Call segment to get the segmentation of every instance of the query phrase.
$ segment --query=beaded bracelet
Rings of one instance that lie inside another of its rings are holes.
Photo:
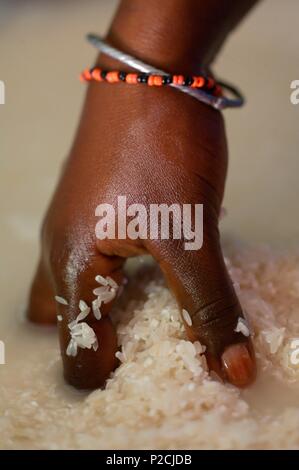
[[[114,83],[124,82],[128,84],[146,84],[149,86],[165,86],[173,84],[179,86],[198,88],[202,89],[216,96],[221,96],[223,92],[221,88],[212,77],[196,76],[173,75],[169,74],[161,75],[162,74],[140,73],[130,73],[122,71],[109,71],[103,70],[97,67],[94,67],[89,69],[85,69],[80,76],[81,81],[92,81]]]
[[[168,85],[193,97],[201,102],[220,110],[230,107],[240,107],[244,105],[244,98],[238,89],[226,83],[218,81],[217,86],[221,88],[215,88],[214,92],[209,91],[209,92],[201,87],[195,87],[177,84],[172,82]],[[94,34],[87,34],[87,40],[101,52],[114,59],[138,71],[139,72],[157,76],[168,76],[167,72],[163,71],[143,62],[135,57],[125,53],[110,45],[99,36]],[[220,93],[220,89],[228,91],[233,98],[225,96]],[[157,84],[161,80],[156,78],[155,80]],[[179,77],[183,77],[180,74]]]

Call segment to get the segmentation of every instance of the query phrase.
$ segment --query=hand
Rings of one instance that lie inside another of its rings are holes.
[[[234,331],[242,311],[224,264],[219,241],[218,220],[224,188],[227,164],[227,149],[223,119],[220,113],[173,89],[91,83],[75,141],[43,225],[41,258],[31,290],[28,315],[31,320],[40,323],[56,323],[56,313],[64,318],[58,324],[65,379],[78,388],[92,388],[102,386],[112,370],[118,365],[115,356],[117,349],[116,332],[109,318],[112,302],[103,306],[101,320],[96,320],[91,313],[85,320],[94,330],[100,345],[97,351],[79,348],[76,357],[65,355],[70,338],[68,325],[79,313],[78,304],[82,298],[89,306],[95,298],[93,290],[97,285],[95,278],[96,274],[109,275],[120,284],[122,277],[122,268],[126,257],[149,253],[157,260],[176,299],[180,308],[189,311],[193,325],[184,324],[190,341],[198,340],[208,348],[206,354],[209,366],[223,378],[240,387],[248,385],[255,378],[255,359],[250,339]],[[203,247],[197,251],[185,251],[183,240],[97,240],[95,234],[95,208],[102,203],[110,203],[116,207],[119,195],[126,195],[128,204],[141,203],[147,206],[152,203],[204,204]],[[67,306],[55,303],[55,294],[68,300]]]

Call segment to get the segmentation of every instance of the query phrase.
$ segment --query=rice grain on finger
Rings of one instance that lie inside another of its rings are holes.
[[[192,320],[189,313],[188,314],[187,310],[183,309],[182,311],[182,315],[184,320],[188,326],[192,326]]]
[[[103,286],[107,286],[108,284],[108,282],[106,278],[100,275],[97,275],[95,278],[96,282],[97,282]]]
[[[107,276],[106,279],[110,287],[115,288],[113,289],[118,289],[119,286],[118,285],[115,281],[114,279],[113,279],[109,276]]]
[[[250,335],[250,331],[248,327],[247,323],[245,319],[239,316],[237,325],[234,331],[242,333],[244,336],[249,337]]]
[[[99,299],[95,299],[92,303],[92,307],[93,313],[94,315],[97,320],[100,320],[102,315],[100,310],[101,302]]]
[[[55,296],[55,298],[56,302],[57,302],[63,305],[68,305],[68,303],[66,299],[60,296]]]

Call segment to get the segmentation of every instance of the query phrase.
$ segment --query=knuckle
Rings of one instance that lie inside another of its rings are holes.
[[[87,266],[91,264],[95,251],[95,241],[89,236],[82,237],[82,231],[75,224],[61,223],[61,220],[50,217],[46,217],[43,223],[41,231],[43,253],[47,262],[55,277],[59,277],[63,274],[67,276],[81,273]]]
[[[81,241],[77,243],[69,233],[59,231],[54,233],[48,242],[46,248],[48,263],[54,276],[58,280],[73,281],[86,271],[87,267],[91,264],[92,258],[90,251]]]
[[[202,328],[214,328],[227,326],[231,326],[235,321],[238,317],[240,313],[239,305],[237,299],[227,298],[221,298],[208,303],[207,303],[196,310],[193,316],[194,324]]]
[[[204,305],[197,309],[192,316],[193,328],[201,341],[212,351],[219,352],[229,343],[233,341],[238,333],[235,333],[235,329],[239,317],[242,316],[242,312],[241,307],[237,299],[229,298],[222,298]]]

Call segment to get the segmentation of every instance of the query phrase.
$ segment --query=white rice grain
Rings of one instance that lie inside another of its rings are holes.
[[[89,308],[91,307],[87,307],[87,308],[84,309],[86,310],[82,310],[79,314],[76,319],[76,323],[77,323],[85,319],[89,314],[91,309]]]
[[[182,311],[182,315],[184,320],[188,326],[192,326],[192,320],[189,313],[188,314],[187,310],[183,309]]]
[[[71,336],[71,338],[76,342],[77,346],[83,349],[88,348],[86,349],[91,349],[93,346],[97,344],[97,338],[94,331],[87,323],[83,322],[79,323],[78,323],[70,330]]]
[[[57,315],[57,319],[60,323],[61,322],[63,318],[62,315]]]
[[[99,346],[98,339],[96,338],[92,346],[92,347],[95,352],[97,351]]]
[[[248,327],[247,323],[245,319],[239,316],[237,325],[234,331],[242,333],[244,336],[249,337],[250,335],[250,331]]]
[[[63,305],[68,305],[68,303],[66,299],[60,296],[55,296],[55,300],[59,303]]]
[[[103,292],[98,298],[106,304],[110,302],[114,299],[116,295],[116,290],[114,289],[109,290],[111,291]]]
[[[88,309],[88,305],[87,304],[84,300],[80,300],[79,303],[79,308],[81,312],[86,311],[84,310]]]
[[[101,300],[100,302],[99,299],[95,299],[92,303],[92,310],[94,315],[97,320],[100,320],[102,315],[101,314],[100,308],[101,304]]]
[[[107,276],[106,279],[110,287],[115,288],[113,289],[118,289],[119,286],[118,285],[115,281],[114,279],[113,279],[109,276]]]
[[[71,339],[69,343],[66,351],[66,355],[67,355],[71,357],[75,357],[77,354],[77,344],[71,337]]]
[[[118,350],[115,354],[115,356],[118,360],[119,359],[120,362],[124,362],[125,360],[123,353],[122,353],[119,351]]]
[[[97,275],[95,278],[96,282],[97,282],[103,286],[107,286],[108,284],[108,282],[106,278],[100,275]]]
[[[96,296],[100,296],[101,294],[105,292],[109,292],[109,286],[100,286],[102,287],[98,287],[93,290],[93,294]]]

